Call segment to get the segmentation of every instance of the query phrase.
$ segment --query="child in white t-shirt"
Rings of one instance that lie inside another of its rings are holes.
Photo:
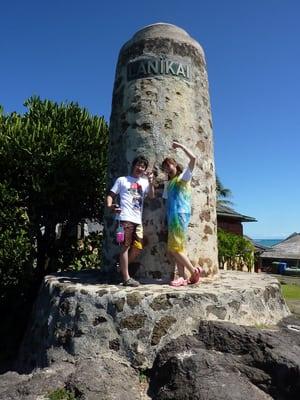
[[[143,247],[143,236],[142,215],[144,198],[147,194],[150,198],[154,198],[153,173],[146,173],[148,165],[148,160],[142,156],[137,156],[132,163],[131,175],[117,178],[107,197],[106,202],[108,208],[112,209],[113,212],[119,214],[120,222],[124,230],[124,242],[120,254],[120,267],[123,279],[123,286],[138,286],[140,283],[129,276],[128,268],[128,264],[132,262],[139,254]],[[120,206],[112,202],[118,194],[120,201]]]

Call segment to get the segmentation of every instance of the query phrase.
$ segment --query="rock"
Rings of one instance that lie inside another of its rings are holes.
[[[94,360],[80,360],[76,365],[76,370],[68,379],[67,388],[81,398],[91,400],[140,400],[139,380],[137,372],[132,368],[123,360],[109,353]]]
[[[217,321],[201,321],[198,334],[193,336],[183,336],[167,344],[159,353],[153,365],[150,383],[150,390],[154,399],[161,400],[170,399],[174,400],[197,399],[213,400],[254,399],[293,399],[300,398],[300,354],[299,337],[296,341],[296,333],[287,331],[284,320],[279,328],[269,330],[238,326],[230,323]]]
[[[39,400],[46,399],[46,395],[59,388],[63,388],[68,377],[74,370],[74,365],[67,363],[56,363],[50,367],[36,370],[30,374],[18,374],[15,372],[7,372],[6,374],[0,375],[0,400]]]
[[[277,280],[269,276],[225,271],[216,281],[176,289],[164,284],[146,284],[133,288],[99,283],[95,273],[62,274],[46,278],[35,307],[31,324],[24,340],[18,364],[24,370],[22,375],[12,372],[0,376],[0,400],[44,400],[48,393],[58,389],[67,389],[81,399],[131,399],[146,398],[147,379],[140,385],[137,371],[151,370],[150,391],[155,399],[268,399],[293,399],[300,395],[299,376],[300,321],[290,315],[282,298]],[[239,326],[225,321],[226,319],[240,324],[255,323],[256,327]],[[272,323],[272,329],[256,329],[267,323]]]
[[[268,395],[249,381],[246,376],[240,374],[236,364],[229,356],[210,353],[202,349],[198,349],[195,353],[188,353],[182,352],[175,355],[171,355],[163,366],[164,372],[157,382],[160,386],[154,398],[158,400],[164,400],[168,399],[172,400],[203,399],[211,400],[215,399],[222,400],[230,400],[251,399],[262,400],[273,399]],[[158,372],[161,373],[161,368]],[[260,380],[264,383],[263,379]]]
[[[0,400],[46,400],[48,395],[52,392],[59,389],[64,389],[73,394],[77,398],[83,400],[140,400],[140,391],[139,378],[137,372],[124,360],[109,352],[100,356],[94,360],[86,359],[78,360],[75,364],[65,363],[54,363],[50,367],[42,369],[38,369],[29,374],[18,374],[15,372],[9,372],[0,376]]]

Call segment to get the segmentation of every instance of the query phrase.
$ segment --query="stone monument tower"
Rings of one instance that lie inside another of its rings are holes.
[[[110,128],[108,183],[108,189],[117,177],[129,174],[132,160],[138,155],[146,156],[157,173],[156,184],[156,199],[145,201],[144,212],[144,229],[146,245],[139,259],[140,266],[136,276],[140,278],[169,278],[172,274],[174,267],[166,255],[166,237],[165,208],[162,196],[163,182],[166,178],[159,168],[163,159],[168,156],[175,158],[183,165],[187,165],[188,160],[183,151],[171,150],[172,140],[179,141],[192,150],[197,157],[197,161],[192,180],[192,214],[188,232],[187,253],[193,264],[202,266],[208,276],[213,276],[218,272],[217,249],[216,205],[215,174],[213,152],[212,124],[205,58],[201,46],[182,29],[171,24],[157,23],[140,29],[121,49],[117,65],[113,94]],[[105,232],[104,257],[106,272],[112,271],[117,259],[118,247],[114,242],[115,228],[112,214],[105,217]]]

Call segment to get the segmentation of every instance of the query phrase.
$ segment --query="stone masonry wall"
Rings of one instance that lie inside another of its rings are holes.
[[[280,285],[275,277],[265,274],[252,274],[232,271],[220,272],[220,278],[210,283],[203,282],[199,285],[190,285],[186,287],[174,288],[168,285],[156,284],[144,284],[137,288],[131,288],[115,285],[99,284],[99,271],[88,271],[77,273],[64,273],[47,276],[41,289],[20,353],[19,364],[26,368],[45,367],[57,361],[71,362],[75,359],[94,359],[113,350],[119,356],[125,357],[135,366],[141,368],[150,368],[158,351],[173,339],[197,332],[201,320],[213,320],[226,321],[242,325],[273,325],[290,314],[280,291]]]

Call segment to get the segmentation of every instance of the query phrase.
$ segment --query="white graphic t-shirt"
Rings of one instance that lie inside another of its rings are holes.
[[[119,195],[120,199],[120,205],[121,209],[120,220],[123,221],[129,221],[138,224],[142,223],[143,200],[145,196],[148,192],[149,188],[149,184],[148,179],[142,178],[135,178],[131,176],[127,176],[125,177],[119,177],[115,182],[111,190],[115,194]]]

